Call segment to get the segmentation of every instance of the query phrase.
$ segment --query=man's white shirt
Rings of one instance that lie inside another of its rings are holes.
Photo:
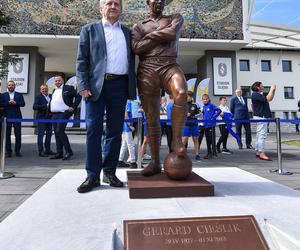
[[[62,84],[59,88],[55,89],[55,90],[52,95],[52,98],[50,107],[50,111],[53,112],[63,112],[69,109],[69,105],[68,107],[63,100],[62,92],[63,88],[63,86]]]
[[[121,75],[128,74],[128,68],[127,49],[126,40],[123,31],[122,31],[120,22],[115,22],[113,25],[109,22],[103,18],[102,21],[103,26],[105,35],[106,46],[107,56],[107,62],[106,73]]]

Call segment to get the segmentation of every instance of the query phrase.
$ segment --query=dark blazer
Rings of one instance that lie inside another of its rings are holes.
[[[242,120],[245,119],[249,119],[249,114],[248,109],[247,98],[243,97],[242,97],[245,103],[245,105],[243,105],[237,97],[233,97],[231,100],[230,106],[230,110],[234,117],[234,119]]]
[[[6,92],[1,95],[1,100],[0,106],[4,107],[3,115],[8,118],[22,118],[22,115],[20,107],[24,107],[25,106],[25,102],[22,94],[18,92],[15,92],[14,96],[14,100],[16,103],[16,105],[9,105],[10,97],[8,92]]]
[[[49,111],[47,104],[47,101],[45,97],[40,93],[40,94],[36,96],[34,102],[33,106],[33,110],[37,111],[36,114],[36,119],[46,119],[50,118]],[[51,101],[52,96],[53,95],[49,94],[50,99]]]
[[[81,101],[82,97],[78,94],[77,93],[73,86],[67,85],[64,84],[63,87],[62,92],[63,100],[67,106],[71,107],[74,109],[74,113]],[[51,103],[50,101],[49,110],[51,110],[50,107]],[[52,96],[55,91],[55,88],[52,94]]]
[[[1,106],[1,101],[2,97],[1,96],[3,94],[0,93],[0,119],[3,115],[4,108]]]
[[[81,30],[78,48],[76,69],[77,83],[77,91],[79,92],[83,90],[91,90],[92,96],[88,99],[95,101],[99,98],[103,85],[107,59],[107,55],[105,37],[102,21],[98,21],[98,22],[85,25]],[[136,99],[136,87],[135,64],[135,56],[132,51],[131,46],[131,30],[126,27],[121,25],[126,41],[127,47],[127,56],[129,68],[128,75],[128,99]]]

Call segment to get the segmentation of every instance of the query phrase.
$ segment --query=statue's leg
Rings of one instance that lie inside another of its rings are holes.
[[[146,119],[148,136],[149,143],[151,155],[151,160],[147,167],[142,170],[142,175],[147,176],[151,176],[155,174],[161,173],[161,168],[159,156],[160,144],[160,134],[161,134],[159,122],[160,115],[159,111],[160,111],[160,94],[147,94],[141,96],[142,105],[146,115]]]
[[[170,79],[169,87],[174,99],[174,104],[171,117],[172,127],[173,138],[172,139],[172,148],[174,152],[175,152],[177,156],[185,156],[187,153],[186,149],[182,141],[182,130],[185,123],[186,118],[187,114],[187,88],[186,81],[184,75],[180,72],[176,72]]]

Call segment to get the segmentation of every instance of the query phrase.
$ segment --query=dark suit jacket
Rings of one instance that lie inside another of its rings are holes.
[[[1,101],[2,97],[1,96],[1,92],[0,94],[0,119],[3,115],[4,108],[1,106]]]
[[[247,98],[243,97],[242,97],[245,103],[245,105],[243,105],[237,97],[233,97],[231,100],[230,109],[231,113],[234,115],[234,119],[241,120],[245,119],[249,119],[248,107],[247,102]]]
[[[83,90],[91,90],[92,96],[88,99],[95,101],[99,98],[103,85],[107,59],[107,55],[105,37],[102,21],[97,21],[99,22],[89,24],[84,26],[81,31],[78,49],[76,69],[77,83],[77,91],[79,92]],[[136,87],[135,64],[135,56],[132,51],[131,46],[131,30],[126,27],[121,25],[126,41],[127,47],[127,56],[129,68],[128,75],[128,99],[136,99]]]
[[[14,96],[14,100],[16,103],[16,105],[9,105],[10,97],[8,92],[6,92],[1,95],[1,101],[0,106],[4,107],[4,110],[3,115],[8,118],[22,118],[22,115],[20,107],[24,107],[25,106],[25,102],[22,94],[18,92],[15,92]]]
[[[71,107],[74,109],[74,113],[81,101],[81,96],[78,94],[77,93],[73,86],[67,85],[64,84],[63,87],[62,94],[63,100],[67,106]],[[50,101],[49,110],[51,110],[50,107],[51,103]],[[55,91],[55,88],[52,94],[52,96]]]
[[[36,96],[34,102],[33,106],[33,110],[37,111],[36,114],[36,119],[46,119],[50,118],[49,111],[47,104],[47,101],[45,97],[40,93],[40,94]],[[51,101],[52,96],[53,95],[49,94],[50,99]]]

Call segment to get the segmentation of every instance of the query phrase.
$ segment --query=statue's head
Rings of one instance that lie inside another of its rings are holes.
[[[163,11],[166,4],[166,0],[147,0],[147,5],[148,5],[150,9],[150,13],[151,12],[158,15],[162,14]]]

